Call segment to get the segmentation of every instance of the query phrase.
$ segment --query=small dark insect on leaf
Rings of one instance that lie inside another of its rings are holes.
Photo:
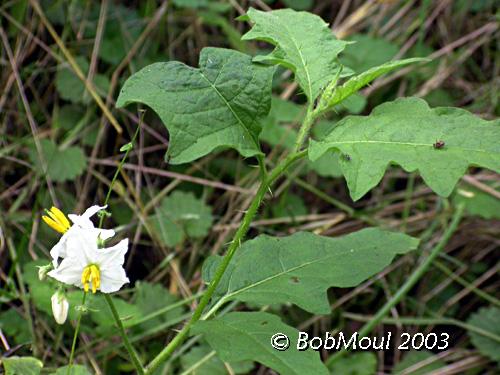
[[[350,155],[346,154],[343,154],[342,156],[345,161],[350,161],[351,159]]]
[[[433,145],[434,148],[437,149],[441,149],[445,146],[445,142],[442,140],[437,140]]]

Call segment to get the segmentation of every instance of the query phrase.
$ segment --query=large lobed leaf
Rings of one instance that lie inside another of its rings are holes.
[[[328,26],[321,18],[313,14],[305,12],[298,12],[291,9],[283,9],[265,12],[250,8],[245,18],[250,20],[253,24],[252,29],[241,38],[245,40],[255,39],[265,41],[276,46],[273,52],[265,56],[258,56],[256,60],[282,65],[294,72],[296,80],[308,98],[312,102],[338,71],[340,66],[337,57],[339,53],[343,51],[348,42],[337,40]]]
[[[231,312],[222,317],[207,321],[199,321],[192,329],[193,334],[202,334],[223,361],[232,362],[251,360],[259,362],[283,375],[292,375],[313,374],[317,375],[328,374],[328,370],[321,361],[319,354],[311,349],[300,351],[296,349],[299,333],[296,329],[282,323],[278,316],[263,312]],[[290,343],[290,349],[283,351],[278,351],[271,346],[271,337],[277,333],[282,333],[288,336]]]
[[[252,240],[245,242],[235,255],[224,275],[214,295],[215,299],[236,300],[264,305],[279,303],[293,303],[314,314],[329,314],[330,308],[326,290],[331,287],[353,287],[385,268],[397,254],[405,253],[416,248],[420,240],[400,233],[395,233],[375,228],[369,228],[342,237],[334,238],[326,237],[307,232],[301,232],[285,237],[273,237],[262,235]],[[207,259],[203,267],[203,279],[208,282],[212,279],[222,257],[214,256]]]
[[[173,164],[186,163],[208,154],[216,148],[222,146],[235,148],[245,157],[254,156],[261,153],[258,141],[258,135],[261,129],[260,120],[269,112],[271,96],[271,84],[274,68],[252,63],[251,57],[236,51],[218,48],[204,48],[200,54],[199,69],[193,68],[179,62],[170,62],[156,63],[146,67],[129,78],[124,85],[117,101],[117,107],[122,107],[134,102],[146,104],[158,114],[170,133],[170,143],[167,155]]]
[[[452,192],[455,185],[471,164],[500,172],[500,121],[486,121],[462,109],[443,107],[431,109],[424,100],[416,98],[402,98],[377,106],[369,116],[349,116],[342,120],[322,141],[311,141],[309,148],[309,158],[314,161],[330,150],[340,151],[343,155],[340,159],[340,165],[347,182],[351,196],[355,200],[360,198],[380,181],[389,163],[396,163],[409,172],[418,170],[427,185],[439,195],[447,196]],[[445,142],[441,148],[434,145],[439,141]]]

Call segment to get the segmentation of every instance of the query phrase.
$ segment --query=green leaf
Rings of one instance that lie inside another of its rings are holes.
[[[5,375],[36,375],[40,374],[43,364],[41,361],[33,357],[25,357],[11,356],[13,357],[2,358],[2,362],[5,370]]]
[[[168,292],[166,288],[159,284],[153,284],[146,282],[136,282],[136,294],[134,304],[141,312],[141,316],[146,316],[166,307],[178,302],[178,298]],[[158,326],[163,323],[180,317],[184,310],[181,305],[145,322],[140,324],[140,328],[145,331]]]
[[[400,233],[395,233],[374,228],[369,228],[338,238],[325,237],[302,231],[287,237],[271,237],[263,234],[252,240],[245,242],[235,255],[225,273],[214,295],[214,299],[235,300],[263,305],[292,302],[305,310],[317,314],[329,314],[330,306],[327,296],[327,290],[331,287],[353,287],[385,268],[397,254],[405,253],[416,248],[420,240]],[[216,268],[223,257],[213,256],[208,258],[203,267],[203,279],[208,282],[212,280]]]
[[[362,73],[351,78],[341,86],[336,86],[336,81],[326,87],[325,91],[321,98],[318,108],[318,112],[323,112],[331,108],[345,99],[358,91],[376,78],[389,72],[417,62],[428,61],[427,59],[419,58],[412,58],[408,59],[391,61],[379,66],[370,69]]]
[[[377,358],[375,354],[371,352],[362,352],[358,353],[353,353],[348,356],[342,357],[336,361],[330,366],[331,374],[334,375],[372,375],[376,374],[377,368]]]
[[[249,19],[253,24],[252,30],[243,35],[242,40],[250,40],[255,39],[265,41],[276,46],[273,52],[265,56],[257,56],[254,60],[276,64],[280,64],[294,72],[295,78],[310,102],[314,101],[320,92],[331,80],[339,70],[340,66],[337,57],[339,53],[343,51],[348,42],[337,40],[328,26],[319,16],[306,12],[298,12],[291,9],[283,9],[265,12],[250,8],[246,16],[240,19]]]
[[[283,375],[316,374],[314,375],[329,374],[326,368],[322,363],[318,353],[310,349],[303,351],[295,350],[299,334],[297,330],[283,323],[277,316],[262,312],[231,312],[219,318],[208,321],[200,321],[192,328],[192,334],[203,334],[209,344],[223,361],[234,362],[248,360],[256,361],[274,370]],[[288,336],[291,346],[289,350],[281,351],[274,349],[271,345],[271,337],[277,333],[282,333]]]
[[[339,159],[339,152],[327,152],[315,161],[309,161],[308,165],[308,169],[315,171],[319,175],[323,177],[338,177],[342,176],[342,172],[340,168]]]
[[[101,294],[88,294],[87,299],[86,306],[88,306],[90,311],[90,319],[98,325],[97,332],[103,336],[108,335],[112,332],[116,332],[116,325],[111,317],[111,312],[107,303],[103,295]],[[139,307],[113,295],[112,300],[115,306],[119,316],[123,323],[125,325],[142,316],[141,311]],[[81,297],[81,293],[79,290],[77,294]]]
[[[88,104],[93,100],[90,94],[83,95],[86,90],[84,84],[67,65],[61,65],[58,69],[55,82],[58,93],[64,99],[74,103]],[[109,86],[109,81],[107,77],[100,74],[96,74],[93,79],[94,85],[98,88],[101,93],[106,93]],[[84,74],[87,75],[89,67],[87,60],[83,56],[79,56],[74,59]]]
[[[500,336],[500,309],[494,306],[486,308],[487,307],[482,308],[477,312],[471,315],[467,322],[468,324],[484,330],[485,331]],[[500,362],[500,343],[492,338],[484,336],[477,332],[469,331],[468,333],[474,346],[484,355],[495,361]]]
[[[160,240],[167,246],[174,246],[183,242],[186,237],[193,238],[202,238],[206,236],[212,224],[213,218],[212,218],[210,206],[206,205],[202,200],[195,197],[194,194],[180,191],[176,191],[169,196],[163,199],[155,214],[149,219],[160,236]]]
[[[50,375],[68,375],[66,374],[73,375],[91,375],[91,373],[85,366],[81,365],[72,365],[70,372],[68,372],[68,366],[61,367],[57,369],[58,370]]]
[[[188,352],[182,356],[180,360],[184,371],[190,370],[189,375],[227,375],[228,373],[226,366],[230,367],[234,374],[249,374],[254,366],[251,361],[245,361],[233,363],[224,363],[213,351],[207,344],[204,344],[199,346],[194,347]]]
[[[24,316],[21,316],[19,312],[15,309],[10,309],[0,313],[0,329],[8,336],[13,339],[16,344],[25,344],[31,341],[31,337],[29,323]]]
[[[44,138],[40,143],[44,159],[47,166],[47,172],[49,176],[53,181],[60,182],[73,179],[82,174],[86,166],[86,160],[84,152],[80,147],[74,146],[68,147],[64,149],[60,149],[53,141]],[[34,145],[31,145],[29,152],[29,156],[34,165],[37,172],[41,174],[43,170],[39,155]]]
[[[401,374],[410,375],[426,375],[434,371],[446,366],[445,362],[437,357],[431,352],[427,350],[418,350],[420,351],[413,350],[404,355],[403,360],[395,365],[393,369],[392,374],[396,375]],[[422,364],[427,363],[429,364]]]
[[[467,212],[471,215],[481,217],[485,219],[500,219],[500,200],[494,196],[471,186],[463,186],[458,188],[454,196],[454,202],[457,204],[463,203]]]
[[[126,7],[119,4],[110,3],[104,33],[99,51],[99,57],[104,61],[113,66],[117,66],[126,56],[133,44],[133,41],[137,40],[144,28],[145,20],[141,18],[137,11],[131,7]],[[86,10],[82,9],[82,13]],[[95,28],[98,28],[96,23]]]
[[[416,98],[403,98],[377,106],[369,116],[349,116],[344,119],[321,141],[311,141],[309,148],[309,158],[314,161],[330,149],[341,151],[340,165],[347,182],[351,196],[355,200],[360,198],[380,181],[389,163],[397,163],[408,172],[419,171],[426,184],[439,195],[448,197],[457,182],[466,172],[469,165],[480,166],[500,172],[500,126],[500,121],[486,121],[462,109],[442,107],[431,109],[424,100]],[[434,146],[437,141],[445,142],[442,148]]]
[[[170,132],[170,143],[167,155],[173,164],[186,163],[201,157],[221,146],[236,148],[245,158],[261,154],[258,137],[261,130],[260,121],[268,114],[271,97],[271,83],[274,69],[252,63],[251,57],[236,51],[217,48],[204,48],[200,54],[199,70],[178,62],[155,63],[137,72],[126,81],[117,100],[117,106],[122,107],[134,102],[146,104],[156,112]]]

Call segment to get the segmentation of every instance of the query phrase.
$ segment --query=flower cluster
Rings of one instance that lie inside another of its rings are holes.
[[[95,228],[90,218],[105,207],[92,206],[81,215],[68,214],[69,219],[58,209],[54,207],[46,211],[47,215],[42,218],[50,227],[62,234],[61,240],[50,250],[53,269],[43,273],[65,284],[73,285],[82,288],[86,293],[90,290],[94,293],[99,290],[103,293],[111,293],[119,290],[125,283],[129,282],[123,267],[125,255],[128,249],[128,239],[123,239],[115,245],[110,247],[104,247],[104,242],[115,235],[114,230]],[[66,297],[59,290],[52,298],[52,304],[54,316],[57,322],[61,325],[66,320],[68,308]]]

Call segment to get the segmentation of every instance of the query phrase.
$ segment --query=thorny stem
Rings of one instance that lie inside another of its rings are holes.
[[[433,262],[446,245],[458,226],[462,217],[464,209],[464,205],[459,205],[454,213],[450,223],[440,240],[432,250],[428,256],[413,272],[407,280],[395,294],[391,299],[387,301],[381,309],[372,317],[370,321],[366,323],[358,333],[358,337],[361,338],[370,333],[375,326],[379,324],[382,320],[390,311],[394,307],[398,304],[401,300],[424,275]],[[346,354],[348,350],[344,349],[329,358],[326,362],[328,366],[333,363],[339,358]]]
[[[76,342],[78,337],[82,317],[86,298],[87,292],[84,292],[83,294],[81,306],[78,317],[77,322],[75,329],[72,345],[69,361],[66,374],[69,375],[71,372],[71,368],[73,364],[74,355],[76,346]]]
[[[151,374],[163,363],[167,360],[181,343],[186,339],[191,328],[201,318],[203,311],[208,304],[230,262],[236,251],[240,246],[248,230],[250,225],[262,202],[268,190],[275,180],[280,177],[287,168],[295,161],[305,156],[307,151],[293,152],[274,168],[268,175],[263,178],[259,187],[239,226],[227,251],[216,271],[214,277],[210,283],[189,321],[167,346],[146,366],[145,375]]]

